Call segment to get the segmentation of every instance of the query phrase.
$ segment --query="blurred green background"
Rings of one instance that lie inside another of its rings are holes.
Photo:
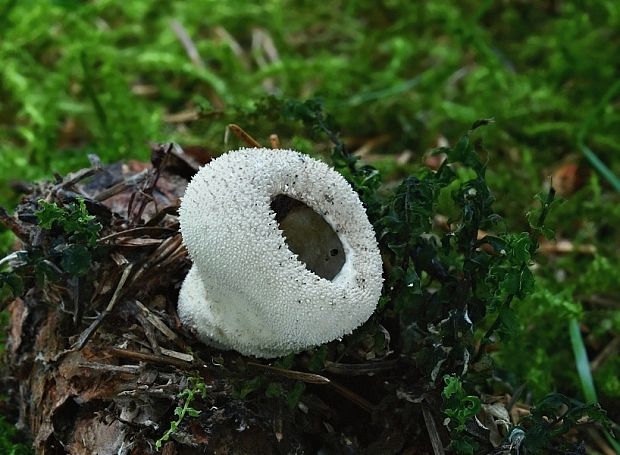
[[[200,145],[217,154],[232,146],[223,142],[226,123],[234,120],[265,144],[269,132],[278,132],[284,145],[311,151],[312,142],[260,116],[261,98],[267,95],[299,99],[322,96],[327,111],[334,115],[346,142],[393,180],[423,165],[426,152],[446,141],[453,143],[479,118],[495,117],[495,125],[484,131],[490,182],[497,198],[497,208],[513,229],[525,229],[525,213],[531,206],[532,196],[545,188],[551,175],[567,200],[549,219],[567,251],[548,244],[536,266],[538,282],[535,294],[517,306],[522,330],[496,355],[508,382],[526,385],[529,396],[539,397],[552,390],[583,398],[568,335],[568,321],[577,317],[585,337],[599,398],[615,420],[620,416],[620,358],[617,354],[620,334],[620,197],[620,159],[620,3],[616,0],[466,1],[344,1],[322,2],[273,0],[261,2],[199,0],[171,2],[152,1],[0,0],[0,205],[11,207],[18,201],[13,182],[44,178],[88,165],[87,154],[96,153],[105,163],[123,159],[149,159],[149,142],[176,141],[183,145]],[[4,246],[10,241],[7,231],[3,231]]]

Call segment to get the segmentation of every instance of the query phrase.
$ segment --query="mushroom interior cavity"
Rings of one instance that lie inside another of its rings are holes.
[[[309,270],[324,279],[331,280],[339,273],[346,261],[345,250],[336,232],[322,216],[302,202],[286,195],[281,194],[274,197],[271,202],[270,207],[275,213],[279,227],[283,232],[284,239],[288,247]]]

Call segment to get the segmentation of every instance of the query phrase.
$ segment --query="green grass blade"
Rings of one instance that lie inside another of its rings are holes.
[[[620,192],[620,180],[598,157],[591,149],[584,144],[580,144],[580,148],[582,152],[593,168],[601,174],[617,192]]]
[[[569,330],[572,348],[574,353],[577,370],[585,399],[587,403],[597,403],[598,401],[597,396],[592,377],[590,366],[582,336],[580,330],[578,321],[575,319],[571,319],[569,323]]]
[[[589,361],[577,319],[572,319],[569,323],[569,328],[571,343],[575,357],[575,361],[584,396],[587,403],[597,403],[598,401],[596,392],[593,381]],[[604,434],[607,441],[613,448],[616,452],[620,454],[620,444],[611,431],[604,430]]]
[[[620,81],[616,81],[607,91],[595,107],[585,119],[577,135],[577,143],[580,150],[595,170],[601,174],[612,186],[618,192],[620,192],[620,180],[609,168],[585,143],[585,138],[594,123],[604,111],[605,107],[609,105],[620,90]]]
[[[604,433],[608,443],[610,444],[616,453],[620,454],[620,444],[616,438],[614,437],[613,433],[609,431],[605,431]]]

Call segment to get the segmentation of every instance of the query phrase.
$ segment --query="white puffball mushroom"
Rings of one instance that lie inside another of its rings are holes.
[[[350,333],[368,319],[376,307],[382,288],[382,263],[374,232],[359,197],[339,173],[322,162],[295,151],[258,148],[244,148],[223,155],[201,168],[188,185],[180,207],[181,233],[193,263],[180,291],[178,309],[182,322],[193,329],[202,342],[224,349],[233,349],[243,354],[267,358],[285,355],[328,342]]]

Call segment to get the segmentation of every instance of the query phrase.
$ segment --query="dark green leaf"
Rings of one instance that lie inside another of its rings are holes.
[[[296,382],[292,389],[288,392],[287,399],[287,404],[289,409],[293,409],[298,405],[305,390],[305,384],[301,382]]]
[[[61,264],[64,271],[72,275],[81,276],[87,273],[90,268],[92,257],[90,251],[85,246],[74,244],[72,244],[63,249],[62,253]]]
[[[325,361],[327,357],[328,351],[327,346],[323,345],[313,351],[308,363],[308,369],[313,372],[318,372],[324,369]]]
[[[35,212],[35,214],[39,220],[40,226],[45,229],[52,229],[54,223],[59,223],[63,220],[66,215],[65,210],[61,208],[55,203],[48,203],[40,199],[39,204],[40,208]]]
[[[284,389],[281,384],[277,383],[270,383],[267,387],[265,391],[265,395],[270,398],[276,398],[281,397],[285,395],[285,393]]]
[[[202,411],[191,408],[187,408],[187,415],[189,415],[191,417],[196,417],[200,415]]]

